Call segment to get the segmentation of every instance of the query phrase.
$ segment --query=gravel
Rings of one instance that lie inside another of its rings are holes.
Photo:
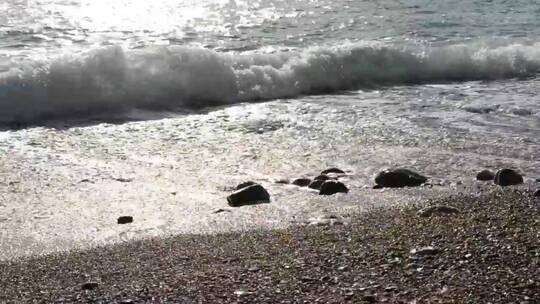
[[[457,195],[425,202],[421,205],[375,209],[357,215],[345,225],[297,226],[288,229],[212,235],[183,235],[165,239],[151,239],[119,245],[4,262],[0,263],[0,303],[7,303],[336,303],[540,303],[540,205],[532,199],[533,192],[504,189],[478,195]],[[423,207],[436,204],[453,206],[462,212],[450,216],[418,217],[416,212]],[[432,254],[413,254],[423,248],[436,248]]]

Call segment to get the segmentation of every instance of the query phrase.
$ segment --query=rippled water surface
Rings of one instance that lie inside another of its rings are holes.
[[[310,1],[251,1],[217,0],[187,1],[165,0],[155,1],[111,0],[75,0],[71,1],[49,0],[7,0],[0,4],[0,32],[2,53],[12,55],[54,52],[60,48],[81,49],[119,43],[129,48],[138,48],[156,45],[184,45],[189,44],[223,50],[254,50],[267,47],[284,48],[340,43],[344,40],[374,40],[442,43],[461,42],[473,39],[537,39],[540,29],[540,9],[538,3],[532,0],[506,1],[387,1],[330,1],[326,0]]]

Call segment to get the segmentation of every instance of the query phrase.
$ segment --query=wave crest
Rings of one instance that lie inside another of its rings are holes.
[[[540,43],[530,45],[514,44],[497,48],[476,47],[469,45],[457,45],[425,50],[395,47],[372,43],[364,43],[345,46],[307,49],[302,51],[273,54],[244,54],[220,53],[206,49],[183,47],[171,47],[140,51],[125,51],[119,47],[110,47],[91,51],[83,55],[64,56],[49,62],[29,62],[19,65],[0,75],[0,123],[31,122],[53,118],[83,116],[98,113],[117,113],[129,109],[173,110],[288,97],[378,86],[454,81],[489,80],[536,75],[540,69]]]

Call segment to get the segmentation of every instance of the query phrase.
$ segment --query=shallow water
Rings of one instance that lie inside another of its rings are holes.
[[[158,4],[140,4],[134,1],[8,1],[0,5],[0,154],[0,259],[159,235],[284,227],[323,213],[351,214],[373,206],[415,202],[440,195],[475,192],[495,186],[474,181],[475,174],[483,169],[513,168],[523,173],[529,188],[540,175],[540,106],[538,71],[540,67],[539,6],[533,1],[405,1],[162,1]],[[323,197],[304,189],[275,183],[276,179],[314,176],[331,165],[349,171],[345,182],[351,189],[350,194]],[[374,174],[388,167],[409,167],[428,176],[435,186],[394,190],[371,190]],[[226,196],[237,183],[252,179],[265,185],[272,195],[272,203],[215,214],[213,210],[226,207]],[[134,215],[134,224],[118,226],[115,219],[120,215]]]

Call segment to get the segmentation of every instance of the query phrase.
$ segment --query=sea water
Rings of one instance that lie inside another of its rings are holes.
[[[368,206],[404,202],[428,195],[460,191],[460,186],[481,187],[473,178],[480,170],[507,167],[518,170],[529,184],[540,176],[540,105],[538,73],[540,69],[540,4],[536,1],[438,1],[432,0],[334,1],[252,1],[16,0],[0,2],[0,216],[1,244],[6,256],[75,247],[90,242],[127,240],[134,236],[283,226],[322,211],[335,211],[341,214]],[[350,194],[324,199],[307,190],[275,184],[276,179],[314,176],[329,166],[337,166],[349,172]],[[226,205],[225,197],[232,186],[251,179],[266,185],[273,197],[272,204],[216,215],[211,212]],[[408,167],[428,176],[435,187],[418,190],[372,191],[373,175],[388,167]],[[134,226],[118,229],[114,218],[126,214],[134,215]]]

